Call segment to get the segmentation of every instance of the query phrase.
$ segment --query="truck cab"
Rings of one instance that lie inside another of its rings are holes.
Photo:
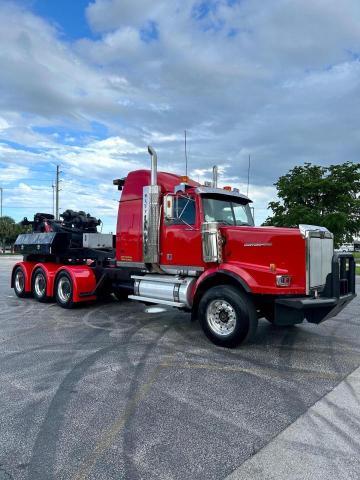
[[[249,198],[231,187],[218,188],[215,175],[212,185],[202,185],[188,178],[157,171],[157,154],[150,148],[153,169],[131,172],[125,181],[120,203],[117,234],[117,265],[136,265],[144,270],[140,275],[134,275],[134,292],[129,299],[164,304],[192,311],[193,317],[198,317],[207,336],[215,343],[226,346],[233,346],[249,338],[256,329],[258,316],[278,325],[293,325],[306,319],[313,323],[318,323],[338,313],[355,296],[355,268],[352,256],[344,254],[334,256],[333,235],[323,227],[302,225],[297,228],[256,227],[252,217]],[[131,227],[127,219],[132,216]]]

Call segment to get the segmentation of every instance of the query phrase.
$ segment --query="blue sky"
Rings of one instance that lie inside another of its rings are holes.
[[[6,0],[0,4],[0,185],[4,190],[3,212],[18,220],[39,211],[52,211],[52,186],[56,165],[61,164],[61,208],[84,209],[104,220],[104,231],[115,230],[118,194],[111,181],[134,169],[148,167],[147,143],[151,143],[158,151],[160,168],[184,174],[183,131],[187,129],[190,173],[198,181],[210,179],[212,164],[220,165],[221,181],[246,191],[248,154],[252,158],[250,194],[254,201],[257,224],[267,217],[267,204],[276,194],[273,183],[290,168],[306,161],[322,164],[359,161],[360,37],[360,5],[358,0],[314,0],[307,2],[300,0],[240,0],[181,1],[119,0],[61,0]]]
[[[90,4],[88,0],[35,0],[32,2],[23,2],[23,5],[28,6],[33,13],[58,26],[59,30],[64,33],[64,38],[71,41],[85,37],[92,37],[93,33],[88,24],[85,13],[86,7]]]

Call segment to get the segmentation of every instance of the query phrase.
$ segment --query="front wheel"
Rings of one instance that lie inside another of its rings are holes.
[[[199,305],[199,317],[201,325],[206,336],[215,344],[224,347],[233,348],[251,339],[256,332],[257,324],[257,314],[254,305],[248,295],[234,287],[227,285],[213,287],[208,290],[201,299]]]
[[[70,276],[67,272],[63,271],[58,275],[56,280],[55,289],[55,294],[56,302],[63,308],[73,308],[74,304],[73,299],[73,284],[72,280]]]

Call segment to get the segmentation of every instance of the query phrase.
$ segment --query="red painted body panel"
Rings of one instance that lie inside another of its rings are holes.
[[[223,251],[223,257],[224,265],[219,265],[219,269],[225,268],[236,270],[248,284],[254,293],[273,294],[304,294],[306,290],[306,248],[305,241],[297,228],[252,227],[242,226],[240,227],[221,227],[221,233],[225,240]],[[276,287],[276,275],[292,275],[291,287]],[[276,266],[274,270],[269,265]]]
[[[143,187],[150,184],[150,170],[137,170],[129,173],[126,179],[119,206],[116,235],[116,258],[118,261],[139,262],[143,262],[142,233],[142,207]],[[158,184],[161,188],[163,194],[174,191],[175,186],[181,182],[180,176],[169,173],[162,172],[158,172]],[[196,186],[199,183],[191,181],[189,185]]]
[[[19,266],[23,269],[25,278],[25,292],[30,294],[31,290],[31,278],[34,266],[37,262],[22,261],[16,263],[13,268],[12,273],[11,280],[12,278],[11,285],[13,288],[13,279],[15,268]]]
[[[96,300],[97,297],[95,295],[82,297],[80,294],[90,292],[94,290],[96,286],[96,280],[95,275],[92,269],[85,265],[61,265],[60,268],[58,264],[58,269],[56,273],[55,278],[62,271],[68,272],[71,277],[73,281],[73,299],[74,303],[87,301],[92,300]]]
[[[167,225],[162,215],[160,235],[160,264],[164,265],[193,266],[204,266],[202,259],[201,221],[199,212],[200,206],[200,196],[194,196],[196,203],[196,224],[190,227],[184,224],[178,225]]]

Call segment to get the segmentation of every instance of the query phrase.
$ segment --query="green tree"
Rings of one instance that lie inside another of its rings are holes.
[[[15,223],[14,219],[8,216],[0,217],[0,244],[3,251],[5,254],[5,246],[11,246],[11,250],[18,235],[27,231],[28,229],[20,224]]]
[[[300,223],[325,226],[334,234],[336,244],[353,240],[354,236],[360,232],[360,164],[347,162],[343,164],[324,167],[307,163],[303,166],[296,166],[274,184],[277,190],[279,201],[270,202],[268,207],[274,213],[265,220],[264,225],[297,227]]]

